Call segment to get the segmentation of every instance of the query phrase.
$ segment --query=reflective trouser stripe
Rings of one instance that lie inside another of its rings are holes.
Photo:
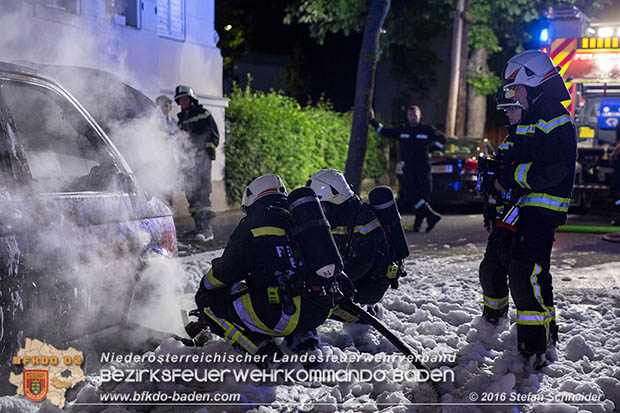
[[[508,296],[501,298],[494,298],[484,295],[483,296],[483,302],[484,306],[491,308],[491,309],[500,310],[508,305],[509,300]]]
[[[548,307],[544,303],[541,293],[541,289],[538,283],[537,277],[542,271],[542,267],[538,264],[535,263],[533,270],[530,276],[530,281],[533,290],[534,296],[541,307],[544,311],[539,313],[543,316],[543,321],[542,325],[545,327],[547,340],[549,339],[550,327],[550,323],[552,320],[552,314]]]
[[[526,311],[517,310],[517,324],[526,325],[538,325],[547,327],[546,324],[551,316],[548,312],[544,312]]]
[[[209,307],[205,307],[203,311],[207,316],[223,329],[224,333],[224,339],[231,345],[237,343],[243,347],[247,351],[251,354],[256,354],[258,347],[253,343],[241,332],[237,326],[222,318],[218,317],[211,311]]]
[[[414,205],[414,208],[417,209],[424,205],[427,202],[423,199],[422,198],[419,202]]]
[[[207,206],[203,207],[192,207],[188,208],[188,212],[191,214],[194,214],[202,212],[214,212],[214,208],[211,206]]]
[[[258,333],[274,336],[285,336],[290,335],[297,325],[299,321],[301,298],[300,296],[294,297],[293,300],[296,310],[294,314],[290,316],[282,312],[281,317],[276,326],[272,329],[267,326],[260,320],[253,307],[250,295],[249,292],[234,300],[233,304],[238,315],[246,326],[251,330]]]
[[[217,289],[225,286],[225,284],[216,278],[213,273],[213,268],[211,268],[208,272],[206,277],[203,277],[203,285],[209,290]]]

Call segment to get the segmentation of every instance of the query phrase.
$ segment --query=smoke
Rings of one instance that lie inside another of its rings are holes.
[[[0,199],[10,198],[22,215],[18,227],[10,229],[16,236],[19,254],[12,250],[11,261],[20,256],[19,270],[25,279],[24,292],[15,296],[24,301],[24,315],[30,332],[42,332],[40,336],[54,343],[76,337],[97,327],[105,328],[126,317],[166,331],[180,326],[179,309],[190,305],[179,284],[184,276],[181,266],[173,259],[144,260],[143,251],[170,241],[175,230],[164,217],[171,212],[157,197],[164,199],[184,187],[179,169],[186,161],[183,135],[171,136],[165,127],[163,115],[145,94],[152,96],[158,92],[158,80],[139,76],[127,67],[130,51],[108,20],[96,16],[105,16],[105,2],[87,2],[91,14],[79,16],[49,9],[37,1],[2,0],[0,7],[0,59],[7,62],[17,61],[57,81],[92,114],[130,166],[142,191],[133,196],[122,166],[113,164],[114,155],[97,143],[92,129],[76,110],[53,92],[32,90],[30,95],[24,94],[25,86],[4,85],[0,91],[9,108],[19,142],[13,142],[23,154],[33,177],[32,185],[19,187],[11,195],[8,188],[0,188]],[[141,274],[138,298],[131,303],[131,316],[128,312],[137,274]],[[4,334],[3,310],[0,302],[0,335]],[[9,277],[0,274],[2,284]]]

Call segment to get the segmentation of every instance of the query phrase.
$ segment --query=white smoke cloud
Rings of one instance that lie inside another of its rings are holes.
[[[76,332],[93,325],[106,325],[106,315],[124,311],[133,278],[141,267],[142,280],[138,287],[141,299],[134,301],[132,314],[136,321],[164,330],[178,330],[180,323],[178,314],[181,307],[191,305],[183,296],[177,283],[183,276],[183,270],[175,260],[149,260],[145,267],[140,258],[140,250],[150,243],[152,234],[162,231],[161,220],[144,221],[144,211],[133,211],[131,202],[93,198],[85,201],[68,198],[60,202],[23,202],[29,206],[21,211],[25,237],[19,238],[21,274],[26,277],[25,292],[16,296],[27,308],[24,316],[34,331],[45,326],[47,337],[62,336],[65,331]],[[55,79],[81,102],[101,125],[129,164],[139,182],[150,194],[162,197],[182,189],[182,178],[178,172],[184,153],[182,136],[172,137],[166,132],[162,116],[156,107],[140,100],[131,88],[123,87],[109,80],[116,78],[152,96],[159,88],[158,80],[140,77],[127,66],[128,49],[109,21],[96,16],[104,16],[105,2],[89,2],[92,15],[75,16],[59,11],[50,10],[37,1],[1,0],[0,5],[0,60],[34,65],[46,75]],[[68,168],[69,158],[60,160],[47,153],[29,148],[26,158],[39,178],[32,187],[41,192],[66,191],[68,187],[56,186],[44,179],[45,175],[58,176],[60,167]],[[16,124],[17,134],[54,129],[60,117],[56,108],[26,111]],[[86,71],[82,74],[56,67],[40,68],[40,64],[97,68],[114,74],[97,81]],[[145,208],[162,216],[169,212],[158,199],[144,199]],[[78,172],[77,164],[72,179],[83,179],[82,185],[89,185],[94,165],[85,165],[86,172]],[[121,178],[115,175],[107,178],[111,188],[124,186]],[[57,208],[61,203],[64,211],[73,211],[65,215]],[[127,113],[123,103],[136,103],[125,105],[135,113]],[[70,129],[72,119],[63,119]],[[5,323],[0,320],[0,337]],[[21,101],[19,107],[34,103]],[[82,188],[73,180],[75,190]],[[49,320],[56,320],[50,330]],[[4,314],[0,302],[0,317]],[[7,196],[0,192],[0,200]]]

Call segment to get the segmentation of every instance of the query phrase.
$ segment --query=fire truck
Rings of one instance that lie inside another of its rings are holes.
[[[576,123],[578,135],[578,157],[576,182],[571,205],[590,209],[594,200],[606,199],[611,197],[613,170],[609,157],[616,144],[616,127],[620,121],[620,22],[600,22],[591,20],[575,7],[569,8],[550,8],[546,14],[549,23],[548,27],[541,30],[540,35],[542,50],[549,54],[555,65],[560,67],[560,72],[571,95],[571,99],[563,102],[571,113]]]

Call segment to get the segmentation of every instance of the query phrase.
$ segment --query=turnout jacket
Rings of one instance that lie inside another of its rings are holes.
[[[446,142],[446,137],[433,126],[421,123],[413,126],[406,122],[395,128],[386,128],[374,119],[369,122],[377,131],[381,135],[385,137],[399,140],[402,160],[405,162],[404,172],[415,171],[430,171],[429,153],[434,150],[438,150],[442,149]]]
[[[191,145],[196,151],[196,156],[206,153],[211,160],[215,160],[215,149],[219,143],[219,132],[213,116],[202,105],[196,104],[186,111],[182,111],[178,113],[178,125],[179,129],[188,133]]]
[[[355,283],[365,278],[378,279],[387,277],[387,267],[391,264],[388,254],[388,246],[385,234],[371,206],[356,198],[347,201],[352,204],[339,206],[338,209],[342,209],[339,214],[330,214],[329,221],[332,228],[332,233],[338,249],[343,259],[345,274]]]
[[[256,211],[243,218],[231,236],[222,256],[213,260],[211,269],[203,278],[201,287],[217,295],[218,299],[231,299],[238,318],[252,331],[273,336],[286,336],[297,330],[304,331],[314,328],[324,322],[329,313],[330,309],[302,301],[300,290],[291,289],[286,293],[279,284],[278,278],[282,277],[294,284],[305,276],[299,252],[290,240],[287,231],[289,219],[285,212],[265,209],[264,211]],[[294,305],[294,314],[286,314],[284,310],[284,293]]]
[[[576,143],[576,130],[571,116],[559,100],[541,95],[524,114],[520,122],[507,128],[514,140],[513,147],[508,151],[513,165],[501,176],[511,187],[518,187],[527,193],[521,198],[520,205],[524,208],[536,208],[536,211],[559,218],[562,223],[565,221],[574,183],[577,150]]]

